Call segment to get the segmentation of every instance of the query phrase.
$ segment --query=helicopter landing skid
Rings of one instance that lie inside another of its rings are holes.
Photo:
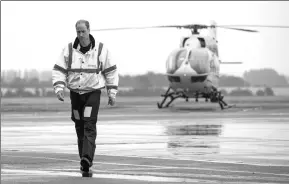
[[[157,103],[158,108],[160,109],[165,107],[165,108],[169,107],[169,106],[175,99],[180,98],[186,98],[187,101],[188,99],[188,97],[182,92],[170,92],[171,88],[168,88],[168,89],[165,94],[160,95],[163,97],[164,97],[164,98],[161,103]],[[168,97],[170,97],[170,101],[165,104],[167,105],[164,105],[164,104]]]
[[[161,103],[157,103],[157,105],[159,109],[163,108],[167,108],[175,99],[180,98],[185,98],[187,102],[189,97],[183,92],[182,91],[178,92],[170,92],[171,88],[168,88],[168,89],[165,94],[160,95],[164,98]],[[211,102],[218,102],[222,110],[227,109],[234,107],[236,106],[234,105],[229,105],[223,100],[224,96],[222,95],[220,91],[218,91],[215,89],[211,94],[206,97],[206,99],[209,98],[211,99]],[[165,104],[166,101],[168,97],[170,97],[170,101],[169,101]],[[196,100],[197,102],[197,97]]]
[[[229,105],[223,100],[224,96],[222,95],[220,91],[215,90],[212,95],[211,100],[212,102],[216,102],[217,101],[219,104],[222,110],[231,108],[235,106],[236,105]],[[217,99],[217,100],[213,100],[213,99]]]

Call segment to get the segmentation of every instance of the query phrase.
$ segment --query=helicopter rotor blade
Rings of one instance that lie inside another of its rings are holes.
[[[243,62],[226,62],[220,61],[220,64],[243,64]]]
[[[242,31],[253,32],[260,32],[256,30],[247,29],[239,28],[235,28],[238,27],[246,27],[261,28],[289,28],[289,26],[285,25],[217,25],[219,26],[215,26],[218,27],[228,29],[238,30]]]
[[[99,29],[93,29],[90,31],[108,31],[117,30],[121,30],[136,29],[142,29],[157,28],[170,28],[170,27],[172,28],[177,27],[175,28],[180,28],[183,26],[168,25],[164,26],[157,26],[141,27],[131,27],[115,28]]]
[[[218,27],[248,27],[263,28],[261,27],[266,28],[289,28],[289,25],[218,25]]]
[[[90,31],[106,31],[121,30],[136,29],[145,29],[150,27],[125,27],[123,28],[114,28],[100,29],[93,29]]]
[[[218,27],[226,29],[229,29],[241,31],[252,32],[259,32],[256,30],[247,29],[237,28],[229,27],[219,26],[215,26]]]
[[[141,29],[160,28],[175,28],[182,29],[180,28],[189,29],[202,29],[216,27],[220,28],[236,30],[240,31],[253,32],[259,32],[256,30],[240,28],[235,28],[238,27],[244,27],[267,28],[289,28],[289,26],[277,25],[212,25],[194,24],[188,24],[186,25],[165,25],[157,26],[139,27],[130,27],[116,28],[98,29],[93,29],[90,31],[105,31],[120,30],[137,29]]]
[[[115,28],[99,29],[93,29],[90,31],[104,31],[117,30],[121,30],[136,29],[140,29],[157,28],[175,28],[182,29],[180,28],[191,29],[200,29],[210,27],[206,25],[196,24],[188,24],[186,25],[165,25],[157,26],[141,27],[131,27]]]

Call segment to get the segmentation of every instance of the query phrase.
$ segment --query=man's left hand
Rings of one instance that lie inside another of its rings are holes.
[[[108,105],[113,106],[115,105],[116,99],[112,97],[110,97],[109,96]]]

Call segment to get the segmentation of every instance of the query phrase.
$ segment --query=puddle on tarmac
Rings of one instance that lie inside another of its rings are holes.
[[[280,159],[289,159],[288,153],[289,151],[289,124],[287,123],[288,117],[281,118],[279,117],[259,117],[257,118],[237,118],[233,119],[227,118],[191,119],[169,120],[136,120],[114,121],[98,124],[98,136],[96,141],[97,147],[96,154],[102,155],[123,156],[151,157],[181,159],[196,159],[196,156],[220,156],[224,158],[246,158],[257,158],[266,160],[266,158],[275,160]],[[76,137],[74,127],[69,125],[64,126],[60,123],[62,125],[45,126],[45,128],[40,126],[28,127],[22,129],[21,136],[17,135],[19,130],[18,127],[2,127],[1,130],[2,137],[1,144],[3,150],[13,149],[30,151],[34,150],[46,152],[65,153],[77,152]]]

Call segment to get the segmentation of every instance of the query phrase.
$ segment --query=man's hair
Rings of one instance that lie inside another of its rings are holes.
[[[90,29],[90,25],[88,21],[86,20],[80,19],[82,20],[78,20],[75,25],[76,28],[78,24],[83,23],[85,24],[88,30]]]

